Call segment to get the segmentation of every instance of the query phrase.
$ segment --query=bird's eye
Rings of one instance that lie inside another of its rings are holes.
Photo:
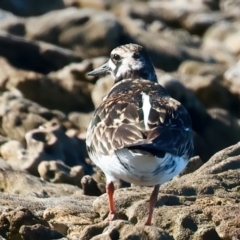
[[[137,53],[133,53],[132,57],[135,59],[139,59],[140,57],[141,56]]]
[[[116,54],[114,54],[112,58],[114,59],[112,60],[119,61],[121,59],[120,55]]]

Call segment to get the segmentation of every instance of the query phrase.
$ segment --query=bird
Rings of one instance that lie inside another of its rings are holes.
[[[111,51],[109,60],[101,66],[88,73],[89,76],[98,76],[111,74],[114,79],[114,85],[94,112],[87,130],[86,139],[86,146],[90,159],[102,170],[106,177],[106,192],[108,197],[109,209],[109,213],[106,220],[111,221],[117,219],[117,213],[114,202],[114,183],[122,180],[136,185],[154,187],[149,200],[149,210],[147,219],[144,225],[151,225],[154,208],[156,204],[160,186],[164,183],[171,180],[174,176],[180,173],[186,166],[193,153],[193,145],[191,119],[186,109],[181,103],[170,96],[165,88],[159,84],[152,61],[145,48],[140,45],[131,43],[123,45],[117,47]]]

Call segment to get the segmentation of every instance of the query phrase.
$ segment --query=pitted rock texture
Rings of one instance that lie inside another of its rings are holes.
[[[240,156],[240,144],[238,143],[216,154],[206,163],[194,172],[175,178],[171,181],[161,186],[156,208],[154,212],[154,217],[153,226],[160,227],[176,240],[191,239],[238,239],[240,236],[239,220],[240,214],[238,208],[240,207],[239,202],[240,196],[239,192]],[[142,225],[147,216],[148,206],[148,202],[152,189],[132,187],[120,189],[115,192],[116,205],[119,212],[119,218],[127,220],[133,224]],[[95,210],[99,213],[103,220],[108,214],[108,206],[104,205],[107,199],[105,194],[95,200],[93,204]]]
[[[0,165],[0,239],[23,240],[63,239],[62,240],[94,239],[185,240],[219,240],[240,239],[239,222],[239,197],[240,116],[239,67],[240,45],[239,37],[240,27],[240,0],[202,0],[196,1],[182,0],[146,1],[72,0],[35,1],[23,0],[2,0],[0,4]],[[115,196],[119,219],[109,223],[102,220],[108,215],[108,206],[105,185],[105,176],[98,167],[94,166],[87,154],[85,142],[86,132],[93,113],[113,85],[112,76],[92,77],[86,74],[107,61],[111,50],[116,46],[132,42],[143,45],[149,53],[155,66],[159,83],[163,85],[171,95],[183,104],[189,112],[192,122],[195,151],[186,169],[171,181],[161,186],[153,219],[153,226],[143,227],[148,211],[148,202],[152,188],[144,188],[121,182],[116,185]]]

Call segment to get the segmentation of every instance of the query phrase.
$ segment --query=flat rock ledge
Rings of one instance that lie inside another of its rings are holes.
[[[83,195],[83,190],[75,186],[64,184],[56,184],[43,181],[38,178],[23,172],[18,172],[2,168],[0,172],[0,187],[2,191],[0,195],[0,234],[3,239],[81,239],[85,240],[108,239],[132,239],[167,240],[204,239],[208,240],[229,239],[240,239],[240,194],[239,190],[240,182],[240,142],[215,154],[210,160],[195,171],[176,178],[161,186],[156,207],[154,213],[152,226],[144,226],[144,221],[147,217],[149,196],[153,188],[133,186],[116,190],[115,196],[119,219],[111,222],[103,221],[108,213],[107,194],[96,197]],[[24,190],[16,191],[20,184]],[[10,183],[12,188],[7,188]]]

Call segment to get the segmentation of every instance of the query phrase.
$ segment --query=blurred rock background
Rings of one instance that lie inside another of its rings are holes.
[[[180,240],[191,239],[240,239],[239,187],[240,183],[240,152],[238,143],[240,139],[240,0],[151,0],[147,1],[87,0],[1,0],[0,5],[0,191],[0,239],[93,239],[133,239],[172,239]],[[170,94],[184,105],[189,112],[192,120],[195,149],[195,156],[182,176],[162,186],[153,227],[143,227],[139,225],[145,217],[148,196],[151,189],[134,187],[118,190],[116,194],[121,219],[109,225],[101,221],[107,213],[106,196],[96,197],[104,193],[104,178],[101,172],[93,166],[87,155],[85,147],[85,138],[86,130],[92,114],[114,82],[110,76],[99,79],[88,77],[86,73],[105,62],[113,48],[125,43],[136,43],[144,46],[148,51],[156,68],[159,83],[166,87]]]

